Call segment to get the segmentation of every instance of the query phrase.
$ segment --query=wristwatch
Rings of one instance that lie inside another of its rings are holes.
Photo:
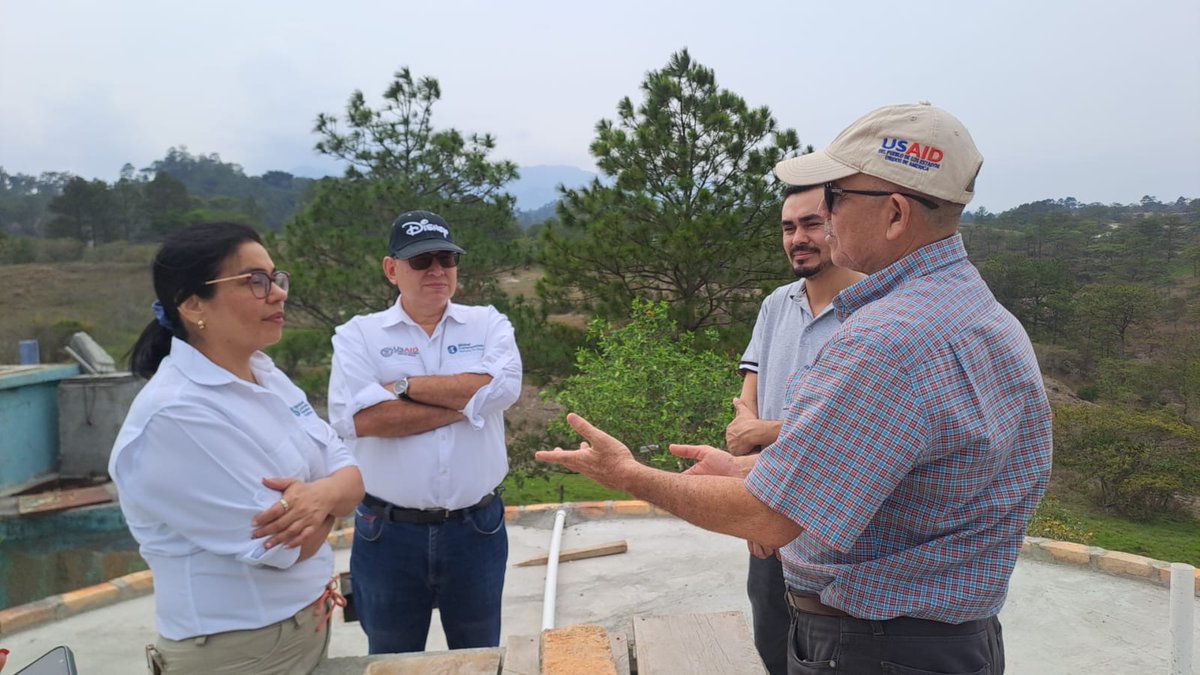
[[[392,389],[397,399],[408,399],[407,392],[409,381],[408,377],[402,376],[394,383]]]

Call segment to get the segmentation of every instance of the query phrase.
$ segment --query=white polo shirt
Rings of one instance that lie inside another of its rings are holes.
[[[127,523],[155,577],[156,625],[161,636],[175,640],[233,630],[260,628],[285,619],[316,600],[333,573],[333,554],[327,544],[306,561],[298,562],[299,548],[263,548],[266,538],[251,539],[253,517],[279,500],[280,493],[262,486],[263,477],[295,478],[308,482],[356,463],[334,431],[314,413],[305,396],[262,352],[252,356],[251,367],[259,385],[240,380],[182,340],[172,339],[171,352],[133,402],[114,446],[109,465]]]
[[[508,471],[503,412],[520,397],[523,368],[510,321],[494,308],[450,304],[431,336],[406,314],[398,300],[388,310],[356,317],[338,327],[332,340],[334,351],[329,390],[329,414],[331,423],[347,442],[360,464],[367,493],[402,507],[460,509],[474,504],[500,483]],[[382,386],[402,377],[452,375],[463,373],[488,374],[493,380],[475,393],[462,412],[468,419],[419,434],[397,438],[357,437],[353,418],[357,412],[396,397]]]

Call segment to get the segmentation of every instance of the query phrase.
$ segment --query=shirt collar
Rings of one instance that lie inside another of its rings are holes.
[[[243,381],[227,370],[212,362],[201,352],[184,340],[174,337],[171,342],[170,361],[185,377],[198,384],[209,386],[215,386]],[[251,357],[250,364],[252,370],[259,379],[273,368],[273,361],[263,352],[255,352]]]
[[[840,320],[845,321],[853,313],[867,304],[885,296],[910,279],[926,276],[949,266],[966,260],[967,256],[960,233],[924,246],[877,272],[868,276],[840,292],[833,301]]]
[[[398,295],[393,305],[383,312],[381,326],[388,327],[403,323],[415,327],[419,327],[416,321],[411,318],[403,308]],[[466,324],[465,307],[450,301],[444,313],[442,321],[448,318],[460,324]]]

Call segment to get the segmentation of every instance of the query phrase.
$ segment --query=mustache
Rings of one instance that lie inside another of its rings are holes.
[[[820,253],[819,249],[815,247],[803,245],[796,245],[791,247],[789,251],[789,255],[793,255],[797,253]]]

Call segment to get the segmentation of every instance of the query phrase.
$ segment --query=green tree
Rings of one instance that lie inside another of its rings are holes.
[[[1124,354],[1131,329],[1147,325],[1156,316],[1161,300],[1153,290],[1143,286],[1124,284],[1098,284],[1083,288],[1076,294],[1074,311],[1077,334],[1085,346],[1098,354]]]
[[[441,96],[440,85],[431,77],[415,79],[406,67],[395,74],[378,109],[370,107],[361,91],[352,92],[343,117],[319,114],[314,131],[321,137],[315,149],[347,163],[344,177],[320,180],[313,198],[304,211],[287,223],[277,247],[294,275],[291,302],[330,330],[354,314],[382,309],[394,299],[395,291],[383,279],[379,261],[385,255],[391,220],[408,209],[423,209],[437,212],[448,220],[456,242],[467,250],[460,267],[458,300],[469,302],[495,300],[499,270],[519,263],[520,254],[512,244],[521,234],[512,217],[512,198],[502,187],[517,176],[515,163],[490,159],[496,141],[489,135],[465,135],[454,129],[435,130],[431,110]]]
[[[1010,253],[988,258],[980,267],[980,272],[999,302],[1012,312],[1030,332],[1040,335],[1049,335],[1069,320],[1070,301],[1075,285],[1069,271],[1058,261],[1051,259],[1034,259],[1023,255]]]
[[[666,302],[632,302],[632,320],[621,328],[598,318],[589,325],[588,339],[594,347],[582,349],[577,354],[577,373],[563,381],[554,399],[565,411],[578,413],[657,463],[678,466],[666,448],[669,443],[724,444],[724,429],[732,418],[731,401],[741,386],[733,361],[703,347],[716,339],[712,330],[699,337],[691,332],[681,332],[669,315]],[[551,423],[551,437],[564,444],[573,433],[562,418]]]
[[[187,212],[193,207],[186,186],[179,180],[168,173],[159,171],[154,178],[145,184],[143,190],[145,211],[149,226],[155,235],[163,237],[187,225]]]
[[[763,288],[780,280],[782,268],[777,236],[779,195],[771,170],[775,163],[800,151],[795,131],[779,128],[767,107],[752,108],[737,94],[718,87],[713,71],[694,61],[685,49],[672,55],[665,68],[647,74],[641,86],[643,101],[637,106],[627,97],[618,102],[616,121],[601,119],[590,150],[606,179],[576,190],[566,190],[558,211],[561,224],[547,227],[543,259],[546,274],[538,292],[552,300],[580,297],[603,317],[622,316],[633,298],[667,300],[673,316],[685,330],[752,321]]]
[[[117,212],[115,201],[106,183],[100,180],[89,181],[75,176],[64,186],[62,194],[52,199],[48,208],[54,216],[47,225],[47,235],[54,237],[68,237],[92,245],[115,239],[119,233],[116,216]]]
[[[1054,451],[1056,463],[1074,472],[1091,488],[1098,505],[1113,508],[1130,517],[1145,518],[1173,508],[1174,496],[1180,492],[1193,494],[1200,489],[1200,434],[1174,416],[1162,411],[1134,411],[1121,406],[1055,406],[1054,425]]]

